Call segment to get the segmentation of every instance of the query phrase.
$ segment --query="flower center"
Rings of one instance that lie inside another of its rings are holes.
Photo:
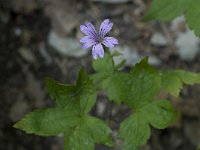
[[[105,38],[98,38],[97,42],[100,43],[102,43],[104,39]]]

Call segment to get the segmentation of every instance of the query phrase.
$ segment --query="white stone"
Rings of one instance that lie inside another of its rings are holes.
[[[82,49],[81,43],[79,42],[80,41],[74,38],[62,37],[60,37],[56,32],[52,31],[49,34],[48,38],[48,42],[50,46],[51,46],[58,52],[63,55],[68,56],[77,57],[81,57],[87,54],[89,50],[90,49],[84,50],[86,49]]]
[[[178,31],[179,29],[179,25],[183,23],[185,23],[185,18],[182,14],[182,16],[178,17],[172,21],[171,26],[172,31]]]
[[[177,40],[176,38],[175,44],[178,49],[178,55],[179,55],[181,59],[188,61],[192,61],[198,53],[200,50],[199,43],[200,41],[196,36],[193,31],[190,31],[189,28],[186,32],[182,32],[177,35]]]
[[[152,55],[153,56],[148,56],[149,60],[148,58],[148,63],[152,65],[157,66],[161,64],[161,60],[157,57]]]
[[[119,64],[121,61],[126,60],[126,65],[131,65],[131,66],[137,63],[137,61],[138,63],[141,57],[138,53],[136,49],[137,48],[131,48],[128,46],[123,46],[121,47],[117,47],[115,48],[118,52],[122,54],[122,55],[114,57],[114,62],[115,64]]]
[[[166,46],[168,43],[166,37],[162,34],[157,32],[153,34],[150,40],[151,44],[155,45],[156,46]]]
[[[20,47],[22,48],[19,48],[18,52],[19,52],[23,59],[30,63],[32,63],[32,64],[36,62],[36,60],[35,56],[30,49],[29,49],[25,47]]]
[[[104,103],[100,101],[98,101],[97,104],[97,114],[99,115],[103,115],[103,113],[105,112],[106,106],[105,108],[105,103]]]
[[[39,47],[38,51],[39,49],[39,52],[44,59],[45,60],[45,64],[49,65],[49,64],[53,63],[53,61],[49,53],[48,52],[48,51],[45,46],[44,43],[40,43]]]
[[[131,66],[132,66],[141,61],[141,59],[145,57],[145,56],[139,54],[135,47],[123,46],[121,47],[117,47],[115,48],[118,52],[122,54],[123,55],[117,56],[114,57],[114,62],[116,65],[123,61],[124,60],[126,60],[126,64],[124,65]],[[155,56],[151,55],[152,56],[148,56],[149,60],[149,64],[156,66],[160,65],[161,64],[161,60]]]
[[[9,117],[12,121],[16,121],[19,120],[23,115],[24,117],[24,115],[27,111],[29,107],[27,103],[25,101],[21,100],[17,100],[11,107],[9,115]]]

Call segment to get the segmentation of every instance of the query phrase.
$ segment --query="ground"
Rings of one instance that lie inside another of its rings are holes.
[[[62,135],[46,138],[33,135],[28,135],[23,132],[12,127],[12,125],[26,114],[34,109],[53,105],[48,95],[44,85],[44,78],[48,76],[63,83],[74,83],[78,72],[81,66],[85,67],[88,73],[93,73],[91,65],[92,58],[90,52],[82,54],[80,49],[75,53],[62,52],[62,48],[57,47],[50,40],[50,33],[54,32],[60,38],[55,40],[63,40],[67,42],[69,39],[75,41],[74,48],[78,47],[79,39],[82,35],[78,27],[87,20],[92,21],[95,25],[99,25],[102,20],[109,17],[114,23],[114,27],[112,33],[120,42],[120,49],[126,47],[131,55],[129,63],[125,69],[129,69],[130,65],[144,56],[150,56],[153,64],[159,69],[174,68],[178,68],[196,72],[200,72],[200,56],[197,52],[194,57],[187,59],[180,54],[175,41],[179,38],[176,34],[178,32],[185,32],[186,28],[185,23],[180,23],[175,30],[171,28],[171,23],[147,22],[142,22],[142,17],[144,16],[151,1],[149,0],[108,0],[107,2],[102,0],[97,1],[93,0],[60,0],[56,1],[52,0],[18,0],[20,1],[10,0],[6,1],[0,0],[0,7],[0,75],[0,150],[62,150],[63,140]],[[161,94],[162,97],[170,98],[175,106],[180,111],[180,116],[176,124],[165,130],[156,130],[152,128],[152,134],[150,139],[146,145],[140,149],[145,150],[195,150],[200,142],[200,118],[199,114],[200,106],[200,86],[197,85],[183,88],[179,99],[171,97],[165,94]],[[119,108],[107,101],[105,93],[100,92],[98,101],[92,113],[92,114],[104,119],[108,116],[107,108],[112,108],[113,116],[117,121],[111,121],[111,127],[117,130],[119,121],[129,114],[129,110],[123,107]],[[98,144],[95,150],[107,150],[111,149]],[[121,150],[119,143],[118,146],[112,150]],[[152,40],[153,36],[157,36],[158,40]],[[161,32],[162,37],[155,34]],[[159,41],[163,36],[165,38]]]

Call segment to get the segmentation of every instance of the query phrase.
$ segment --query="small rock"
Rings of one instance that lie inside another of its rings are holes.
[[[162,34],[157,32],[153,34],[150,40],[151,44],[155,45],[156,46],[166,46],[168,43],[166,37]]]
[[[178,32],[182,32],[186,30],[187,28],[186,21],[185,23],[185,18],[182,14],[182,16],[178,17],[172,21],[171,26],[172,31]]]
[[[191,61],[192,61],[200,50],[199,44],[200,40],[196,37],[193,31],[190,31],[189,29],[185,32],[183,32],[179,33],[175,42],[175,44],[178,49],[178,54],[182,60]]]
[[[61,37],[56,33],[56,32],[52,31],[49,33],[48,40],[49,45],[51,45],[55,50],[61,54],[66,56],[81,57],[87,54],[89,50],[89,49],[86,50],[82,49],[80,42],[73,38]]]
[[[49,3],[45,9],[45,12],[48,17],[50,17],[52,26],[55,31],[60,35],[64,36],[69,34],[72,33],[73,29],[75,29],[79,24],[79,15],[73,6],[71,8],[69,1],[62,0],[58,0],[54,1],[55,0],[50,0]]]
[[[119,138],[119,132],[117,130],[113,130],[112,135],[112,136],[115,141],[116,146],[117,150],[122,150],[123,149],[123,145],[121,140]]]
[[[149,64],[156,66],[160,65],[161,63],[161,61],[158,57],[154,56],[150,56],[147,58],[149,58],[148,62],[149,60]]]
[[[114,62],[115,64],[119,64],[121,61],[126,60],[126,65],[131,65],[131,66],[136,64],[138,61],[139,63],[139,61],[141,57],[138,53],[136,49],[137,48],[131,48],[127,46],[123,46],[122,47],[118,47],[114,48],[117,49],[122,55],[115,57],[114,58]]]
[[[29,107],[27,103],[26,102],[22,100],[19,100],[15,102],[11,107],[9,115],[9,118],[14,122],[18,120],[23,117],[26,112],[27,112]]]
[[[134,14],[138,15],[142,15],[142,14],[146,9],[146,5],[144,1],[142,0],[134,0],[134,2],[137,6],[134,10]]]
[[[32,63],[32,64],[36,62],[36,60],[35,56],[31,51],[31,50],[25,47],[22,47],[18,50],[23,59],[30,63]]]
[[[98,101],[97,104],[97,113],[100,117],[101,116],[104,114],[106,108],[105,103],[104,103],[100,101]]]
[[[17,27],[16,27],[14,31],[14,32],[16,36],[20,36],[22,33],[22,32],[21,28]]]
[[[139,55],[139,54],[136,49],[136,48],[133,47],[133,48],[127,46],[123,46],[121,47],[116,47],[117,50],[118,48],[118,52],[122,54],[122,55],[114,57],[114,62],[116,65],[120,63],[121,61],[126,60],[126,65],[131,66],[135,65],[137,63],[144,57],[146,56]],[[161,64],[161,60],[158,58],[152,55],[147,57],[149,58],[149,64],[156,66],[160,65]]]
[[[45,64],[49,65],[50,64],[53,62],[52,58],[49,54],[47,49],[46,48],[44,43],[40,43],[39,47],[39,51],[41,55],[44,59],[45,60]]]

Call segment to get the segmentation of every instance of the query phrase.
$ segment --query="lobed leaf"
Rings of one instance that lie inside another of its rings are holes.
[[[161,76],[162,78],[162,88],[166,91],[170,93],[172,95],[177,97],[179,94],[182,87],[182,82],[175,72],[171,71],[167,71],[163,72]]]
[[[146,143],[150,136],[150,124],[154,127],[159,129],[163,129],[174,123],[175,120],[177,116],[177,114],[175,110],[170,102],[166,100],[162,100],[158,101],[154,101],[145,105],[141,108],[137,110],[131,116],[126,119],[121,123],[120,128],[119,134],[121,139],[122,139],[125,150],[132,150],[136,149]]]
[[[73,109],[78,109],[82,112],[86,112],[85,113],[89,112],[95,103],[96,101],[96,92],[95,87],[92,80],[89,77],[83,69],[81,69],[79,73],[78,78],[76,85],[69,85],[61,84],[49,78],[46,79],[46,84],[48,91],[54,99],[57,105],[62,107],[69,106]]]
[[[73,150],[71,149],[78,150],[94,150],[95,143],[99,143],[104,144],[110,146],[112,146],[112,141],[110,136],[111,132],[111,131],[106,124],[102,121],[96,118],[92,117],[85,116],[82,120],[80,124],[67,133],[65,133],[65,145],[64,149],[67,150]]]
[[[140,113],[136,113],[130,116],[130,117],[126,119],[121,123],[120,128],[119,135],[123,142],[124,149],[127,150],[134,150],[138,149],[139,146],[141,146],[146,143],[150,136],[150,128],[147,122],[146,121],[144,116]]]
[[[90,111],[94,105],[96,101],[97,96],[96,93],[96,89],[93,83],[93,82],[82,68],[79,73],[77,82],[76,87],[76,92],[77,98],[80,102],[80,108],[81,112],[82,112],[86,113]]]
[[[200,14],[200,10],[199,8],[200,4],[200,0],[189,0],[192,2],[188,5],[188,9],[185,15],[186,19],[187,22],[189,27],[190,27],[190,29],[194,30],[195,34],[199,37],[200,37],[200,20],[196,18],[199,18]]]
[[[96,72],[92,77],[95,82],[99,84],[98,87],[99,85],[100,90],[105,90],[108,94],[109,99],[112,100],[118,104],[120,104],[127,96],[128,88],[127,83],[129,79],[129,74],[119,72],[119,71],[116,70],[124,64],[124,61],[123,61],[119,64],[116,66],[115,67],[112,58],[114,56],[107,53],[105,53],[105,55],[103,59],[98,59],[93,62],[93,67]]]
[[[148,64],[148,58],[144,58],[141,62],[135,65],[135,67],[133,67],[130,73],[130,78],[127,86],[129,87],[129,93],[125,102],[126,102],[126,104],[132,108],[136,108],[135,109],[140,107],[146,103],[150,101],[160,92],[161,84],[161,79],[159,73],[153,67]]]
[[[196,18],[198,18],[200,14],[200,10],[199,8],[200,4],[200,0],[159,0],[153,0],[153,1],[147,14],[144,18],[146,20],[152,20],[156,19],[162,21],[170,21],[179,16],[183,14],[184,14],[189,27],[196,33],[196,35],[200,37],[200,26],[199,28],[200,20]]]
[[[112,56],[106,53],[105,53],[103,58],[99,59],[93,61],[93,65],[92,63],[94,69],[96,72],[96,73],[92,75],[92,79],[96,82],[99,82],[105,79],[111,75],[113,74],[114,70],[114,64],[112,58]]]
[[[75,87],[74,85],[70,85],[62,84],[52,79],[48,78],[46,78],[45,81],[46,81],[46,85],[48,92],[51,96],[54,101],[55,101],[58,106],[63,106],[61,107],[70,106],[74,105],[74,101],[75,102],[79,103],[75,100],[74,94],[75,96]]]
[[[128,84],[129,80],[129,74],[120,72],[115,72],[113,75],[102,81],[101,85],[102,89],[106,90],[108,94],[109,100],[113,100],[115,103],[120,104],[123,100],[124,102],[129,92],[129,88]]]
[[[52,108],[40,109],[35,111],[28,114],[21,120],[17,122],[14,126],[14,127],[22,130],[30,134],[34,133],[34,134],[42,136],[51,136],[56,135],[60,133],[65,131],[68,128],[76,125],[79,121],[78,113],[76,110],[69,108],[71,107],[66,107],[64,108]]]
[[[149,104],[143,108],[144,113],[149,123],[154,127],[159,129],[163,129],[166,128],[175,122],[177,117],[177,113],[174,108],[172,104],[167,100],[158,100],[160,101],[155,101]]]
[[[162,83],[162,88],[166,91],[170,93],[172,95],[177,97],[179,95],[180,91],[183,86],[183,84],[193,85],[194,84],[200,83],[200,74],[198,73],[194,73],[181,70],[167,70],[169,71],[164,71],[161,73]]]

